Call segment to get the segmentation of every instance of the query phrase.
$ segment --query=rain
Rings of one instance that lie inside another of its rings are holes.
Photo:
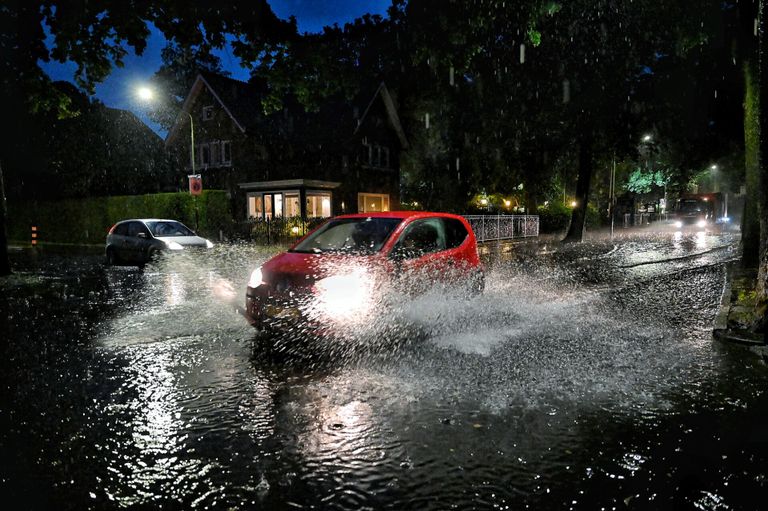
[[[653,509],[758,510],[768,494],[765,419],[768,414],[766,179],[764,124],[763,2],[530,2],[407,0],[338,1],[331,7],[307,2],[233,0],[193,8],[174,0],[144,2],[127,11],[115,1],[75,10],[59,0],[0,8],[3,89],[11,128],[0,143],[0,496],[9,509]]]

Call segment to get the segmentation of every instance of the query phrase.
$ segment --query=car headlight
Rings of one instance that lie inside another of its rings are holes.
[[[372,283],[370,278],[363,270],[347,274],[331,276],[315,282],[315,292],[321,312],[334,319],[357,318],[370,307],[372,298]]]
[[[206,242],[206,248],[208,248],[209,249],[214,247],[214,245],[211,241],[207,240],[205,240]]]
[[[262,271],[260,266],[253,271],[251,275],[248,283],[248,287],[253,288],[260,286],[263,282],[263,276]]]
[[[706,220],[700,220],[697,222],[697,226],[700,228],[703,228],[707,226]]]
[[[676,221],[674,224],[677,229],[678,227],[678,229],[683,227],[683,222],[681,221]]]
[[[176,251],[181,250],[183,250],[184,247],[180,244],[174,241],[165,241],[166,245],[168,249]]]

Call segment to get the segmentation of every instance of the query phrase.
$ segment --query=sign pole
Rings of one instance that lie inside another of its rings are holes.
[[[193,174],[188,176],[189,184],[189,191],[193,198],[194,207],[195,223],[195,230],[199,230],[199,220],[198,201],[198,197],[202,192],[202,180],[201,175],[197,174]]]

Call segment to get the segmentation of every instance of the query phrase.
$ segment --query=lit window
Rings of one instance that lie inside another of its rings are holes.
[[[317,217],[329,217],[332,215],[331,206],[331,194],[326,192],[308,192],[306,198],[306,214],[308,218]]]
[[[248,195],[248,218],[263,218],[264,213],[263,204],[263,200],[261,194],[256,195]]]
[[[384,212],[389,211],[389,195],[385,194],[363,193],[358,193],[358,213],[377,212]]]

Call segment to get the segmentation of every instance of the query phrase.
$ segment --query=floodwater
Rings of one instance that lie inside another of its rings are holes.
[[[727,233],[649,233],[597,240],[578,245],[539,242],[483,248],[489,274],[484,295],[467,300],[435,288],[370,326],[375,352],[315,347],[318,353],[296,358],[261,353],[254,331],[237,313],[250,272],[273,251],[245,245],[218,246],[210,253],[172,257],[140,272],[132,268],[104,268],[98,256],[40,256],[33,260],[16,257],[17,274],[2,283],[0,450],[2,501],[21,508],[111,509],[125,507],[187,509],[760,509],[766,503],[768,466],[768,369],[753,353],[714,342],[710,336],[728,264],[737,257],[738,239]],[[416,331],[413,342],[389,344],[377,326],[399,321]]]

